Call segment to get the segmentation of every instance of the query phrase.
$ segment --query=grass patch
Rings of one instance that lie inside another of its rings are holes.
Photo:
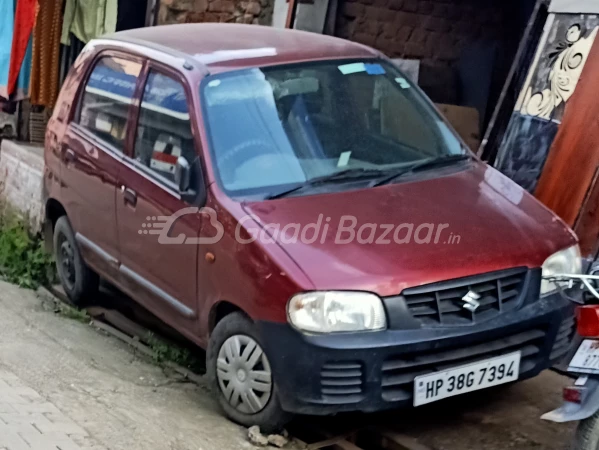
[[[90,317],[85,310],[81,310],[71,307],[67,305],[61,305],[56,312],[59,315],[63,317],[83,323],[87,324],[91,321],[91,317]]]
[[[155,363],[162,366],[167,362],[171,362],[186,368],[195,373],[203,373],[205,369],[205,365],[203,361],[197,357],[188,349],[175,344],[166,342],[152,334],[150,334],[146,340],[148,345],[153,353],[152,358]]]
[[[41,237],[30,235],[25,221],[6,211],[0,218],[0,274],[7,281],[28,289],[35,289],[41,285],[50,285],[56,278],[52,256],[46,252]]]

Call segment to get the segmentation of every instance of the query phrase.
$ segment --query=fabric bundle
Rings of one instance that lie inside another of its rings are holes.
[[[0,4],[0,40],[4,45],[0,46],[0,97],[6,100],[15,101],[28,97],[31,68],[32,45],[31,34],[35,21],[37,6],[37,0],[20,0],[16,2],[9,0],[2,0]]]
[[[55,105],[59,90],[60,54],[60,45],[63,17],[62,12],[63,0],[39,0],[39,9],[36,25],[33,34],[33,48],[30,89],[31,103],[35,105],[41,105],[51,108]]]
[[[0,88],[0,101],[14,102],[31,96],[31,104],[52,108],[55,104],[59,90],[61,66],[61,42],[67,46],[71,44],[72,35],[83,43],[104,34],[116,31],[118,7],[118,0],[0,0]],[[77,54],[80,47],[75,46]]]

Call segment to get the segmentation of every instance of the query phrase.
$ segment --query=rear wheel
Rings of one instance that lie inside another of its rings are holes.
[[[99,276],[88,267],[87,267],[82,258],[76,241],[74,233],[66,216],[62,216],[57,221],[54,228],[54,234],[53,245],[58,275],[64,290],[71,302],[76,305],[82,305],[91,296],[97,293],[99,285]]]
[[[574,445],[573,450],[599,450],[599,411],[591,417],[580,422],[576,432],[575,444]]]
[[[222,319],[215,328],[211,336],[207,356],[207,368],[210,379],[220,405],[230,419],[247,427],[258,425],[262,431],[268,433],[279,431],[293,417],[282,410],[278,399],[277,388],[268,357],[264,352],[254,325],[251,320],[241,313],[235,312]]]

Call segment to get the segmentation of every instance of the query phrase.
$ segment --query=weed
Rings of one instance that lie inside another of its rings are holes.
[[[0,217],[0,273],[7,281],[25,288],[35,289],[40,285],[48,285],[56,279],[52,257],[45,251],[41,238],[30,235],[24,221],[9,212]]]
[[[203,371],[204,365],[200,359],[193,355],[190,350],[171,343],[168,343],[161,339],[157,338],[151,333],[147,338],[147,343],[153,353],[152,358],[155,363],[162,366],[167,362],[171,362],[189,369],[194,372],[199,373]]]
[[[85,310],[81,310],[71,307],[67,305],[61,305],[56,312],[63,317],[87,324],[91,321],[91,317],[87,313]]]

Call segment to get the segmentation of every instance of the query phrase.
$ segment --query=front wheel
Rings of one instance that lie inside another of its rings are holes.
[[[278,432],[291,419],[291,415],[282,410],[278,398],[276,382],[273,376],[270,363],[267,356],[264,352],[254,325],[251,320],[241,313],[236,312],[224,317],[216,326],[211,336],[207,356],[207,371],[218,400],[225,413],[231,420],[247,427],[258,425],[264,433]]]
[[[589,418],[581,421],[577,429],[573,450],[599,450],[599,411]]]

